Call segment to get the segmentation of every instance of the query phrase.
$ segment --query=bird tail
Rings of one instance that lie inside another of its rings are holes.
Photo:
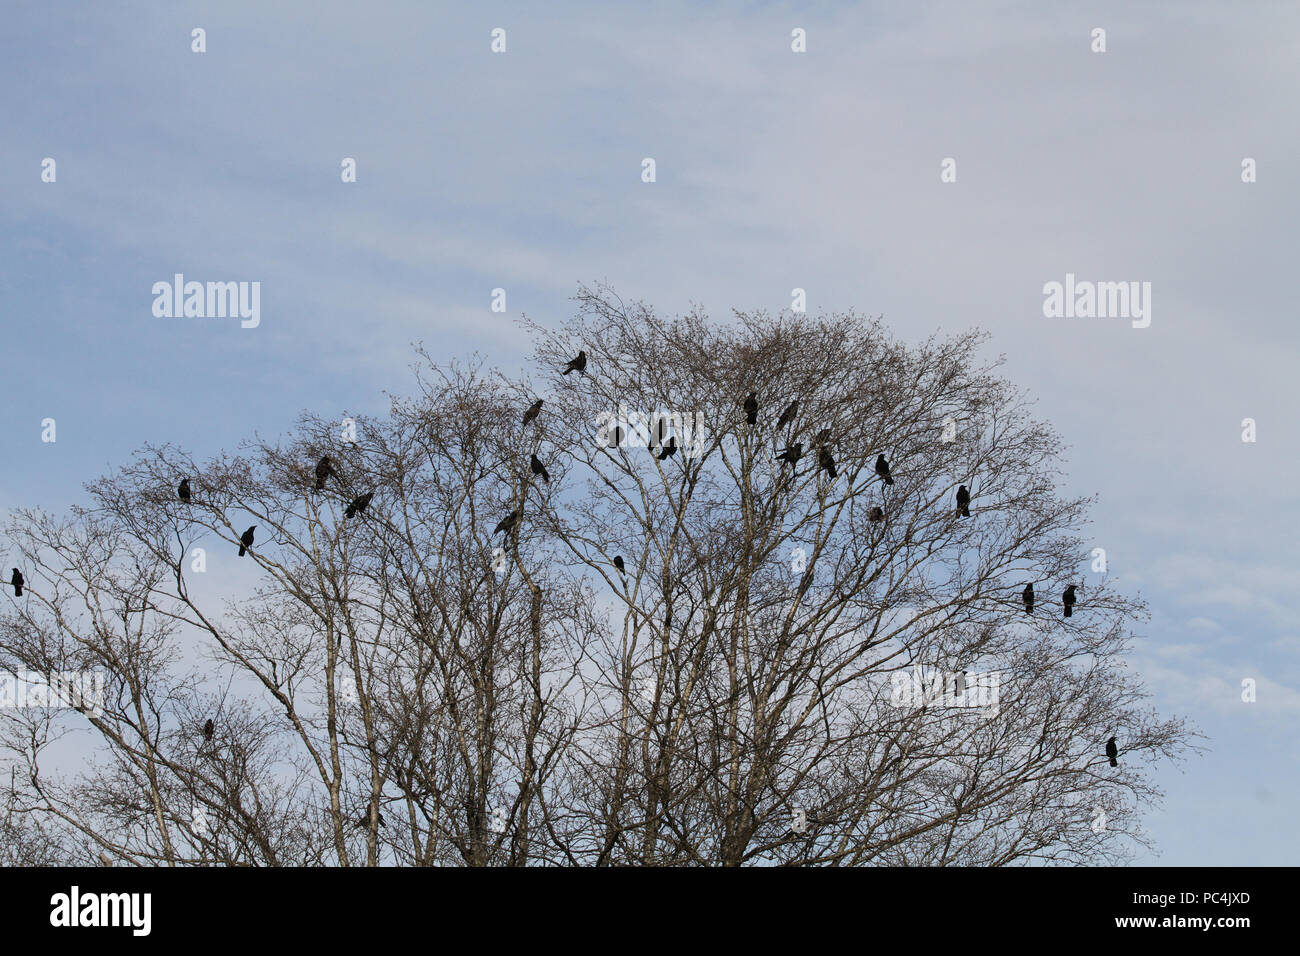
[[[241,557],[246,555],[246,549],[242,544],[237,555]]]
[[[21,585],[15,585],[15,597],[22,597],[23,589]]]
[[[885,476],[884,481],[886,485],[890,485],[894,484],[894,480],[890,476]]]
[[[1068,618],[1072,616],[1072,607],[1066,605],[1064,612],[1064,616]]]
[[[1110,766],[1115,767],[1117,766],[1117,760],[1115,757],[1111,757],[1109,761],[1110,762]]]
[[[566,368],[562,373],[562,376],[568,377],[566,376],[574,369],[570,368]]]
[[[961,515],[964,517],[970,517],[970,512],[968,506],[963,506],[961,510]]]

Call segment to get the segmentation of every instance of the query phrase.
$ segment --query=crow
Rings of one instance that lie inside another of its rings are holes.
[[[191,492],[189,486],[188,478],[183,478],[178,487],[178,495],[181,501],[188,502],[191,500]]]
[[[959,487],[956,493],[957,513],[963,517],[970,517],[969,505],[970,501],[970,493],[964,484],[958,486]]]
[[[815,448],[825,444],[830,440],[831,428],[824,428],[813,439],[812,444]]]
[[[1032,614],[1035,597],[1032,582],[1026,585],[1022,593],[1022,597],[1025,607],[1025,614]]]
[[[254,541],[254,530],[256,526],[251,526],[240,536],[241,546],[237,556],[244,556],[247,548],[251,547]]]
[[[545,467],[535,454],[531,455],[530,466],[531,473],[536,476],[540,475],[545,482],[549,484],[549,473]]]
[[[519,509],[515,509],[494,528],[493,534],[504,532],[508,535],[513,529],[520,518],[521,514]]]
[[[580,350],[577,356],[568,362],[562,374],[566,376],[572,371],[577,370],[580,374],[585,376],[585,369],[587,362],[585,350]]]
[[[834,480],[837,475],[835,464],[831,453],[825,446],[819,447],[818,458],[818,464],[820,468],[825,469],[831,479]]]
[[[359,819],[356,826],[363,829],[369,826],[369,814],[363,814]],[[377,813],[376,816],[377,821],[380,827],[386,828],[386,824],[382,815],[382,813]]]
[[[1117,766],[1118,749],[1116,743],[1116,739],[1113,735],[1108,741],[1106,745],[1106,754],[1109,759],[1110,766],[1115,767]]]
[[[743,405],[748,424],[752,425],[756,424],[758,409],[758,405],[756,397],[756,392],[751,392],[744,401]]]
[[[797,414],[799,402],[796,398],[788,405],[779,418],[776,426],[777,430],[784,428],[786,424],[794,420]]]
[[[1076,601],[1075,590],[1075,585],[1069,585],[1063,593],[1064,617],[1072,617],[1072,608]]]
[[[894,481],[890,474],[890,467],[883,454],[879,454],[875,466],[875,471],[884,481],[885,485],[892,485]]]
[[[345,519],[364,512],[366,510],[372,499],[374,492],[367,492],[354,499],[346,508],[344,514]]]
[[[205,741],[211,741],[213,738],[215,728],[214,723],[211,719],[207,719],[203,727],[202,731]]]
[[[316,467],[315,472],[316,479],[315,486],[315,491],[320,491],[324,489],[327,480],[333,472],[333,468],[331,458],[328,454],[321,458]]]
[[[661,453],[658,457],[658,460],[663,461],[675,454],[677,450],[677,445],[675,437],[670,437],[667,443],[661,446]]]
[[[530,422],[537,418],[544,404],[543,400],[539,399],[525,411],[523,418],[523,423],[525,426]]]
[[[884,510],[879,506],[873,506],[870,510],[868,516],[869,521],[874,523],[879,522],[884,520]]]
[[[625,574],[625,564],[621,554],[613,559],[613,563],[620,573],[621,574]]]
[[[801,456],[803,447],[801,442],[796,442],[776,457],[776,460],[784,461],[792,465],[796,465]]]
[[[23,593],[23,588],[25,581],[23,576],[17,567],[12,569],[11,585],[14,587],[15,597],[21,597]]]

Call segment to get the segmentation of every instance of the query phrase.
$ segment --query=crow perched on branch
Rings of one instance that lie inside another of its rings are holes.
[[[333,468],[331,458],[328,454],[321,458],[316,467],[315,472],[316,479],[315,486],[315,491],[320,491],[324,489],[327,480],[333,472]]]
[[[213,738],[215,729],[214,722],[210,719],[208,719],[203,726],[202,733],[205,741],[211,741]]]
[[[525,411],[523,418],[523,423],[525,426],[538,417],[544,403],[543,399],[539,399]]]
[[[963,483],[959,487],[956,493],[956,501],[958,514],[963,517],[970,517],[969,505],[971,495],[966,487]]]
[[[777,422],[776,428],[779,430],[783,428],[794,419],[797,414],[799,402],[795,398],[786,408],[782,413]]]
[[[1106,755],[1109,759],[1110,766],[1115,767],[1117,766],[1118,749],[1116,743],[1116,739],[1113,735],[1108,741],[1106,745]]]
[[[1034,605],[1035,595],[1032,583],[1027,584],[1022,593],[1022,597],[1025,607],[1025,614],[1032,614]]]
[[[613,563],[622,576],[625,572],[625,565],[624,560],[620,554],[613,559]]]
[[[890,467],[883,454],[879,454],[875,464],[875,471],[884,481],[885,485],[892,485],[894,481],[890,473]]]
[[[776,456],[776,460],[784,461],[792,465],[796,465],[802,454],[802,442],[796,442],[780,454]]]
[[[513,530],[521,515],[520,509],[515,509],[494,528],[493,534],[504,532],[508,535]]]
[[[364,512],[370,503],[373,497],[374,492],[367,492],[354,499],[346,508],[344,514],[345,519]]]
[[[758,405],[756,397],[756,392],[751,392],[744,401],[743,405],[746,416],[747,423],[751,425],[756,424],[758,409]]]
[[[550,480],[548,471],[535,454],[531,455],[530,466],[531,473],[535,476],[541,476],[548,485]]]
[[[21,597],[23,593],[23,588],[25,580],[19,569],[13,567],[11,580],[10,584],[14,587],[15,597]]]
[[[837,477],[837,473],[835,463],[832,455],[828,448],[821,446],[818,453],[818,465],[828,473],[829,477],[833,480]]]
[[[181,480],[177,490],[179,499],[184,502],[190,502],[191,498],[191,493],[187,476]]]
[[[256,526],[250,526],[241,536],[240,540],[242,544],[237,555],[241,557],[245,555],[247,549],[251,547],[254,541],[254,531]]]
[[[1064,608],[1064,617],[1071,617],[1073,607],[1076,602],[1075,588],[1076,586],[1072,584],[1065,589],[1062,597]]]
[[[585,350],[580,350],[577,356],[568,362],[562,373],[563,376],[567,376],[571,371],[577,370],[581,375],[585,375],[585,371],[587,360]]]

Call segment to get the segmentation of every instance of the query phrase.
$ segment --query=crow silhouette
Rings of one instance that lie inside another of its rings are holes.
[[[531,455],[530,466],[531,473],[536,476],[541,476],[545,482],[549,484],[549,473],[545,467],[535,454]]]
[[[1062,597],[1064,608],[1064,617],[1071,617],[1073,607],[1076,602],[1075,585],[1070,585],[1065,590]]]
[[[884,520],[884,510],[879,506],[873,506],[870,510],[868,516],[869,521],[876,523]]]
[[[244,556],[247,548],[251,547],[254,541],[254,531],[256,526],[251,526],[240,536],[241,546],[238,553],[240,557]]]
[[[211,719],[207,719],[203,727],[202,731],[205,741],[211,741],[213,737],[215,728],[214,723]]]
[[[355,498],[346,508],[344,514],[345,519],[364,512],[372,500],[374,492],[367,492]]]
[[[784,461],[792,465],[796,465],[802,455],[802,443],[797,442],[787,448],[780,454],[776,456],[776,460]]]
[[[538,417],[545,401],[539,399],[525,411],[523,418],[523,424],[526,425]]]
[[[819,447],[825,444],[830,440],[831,428],[825,428],[817,433],[812,442],[813,447]]]
[[[875,464],[875,471],[884,481],[885,485],[892,485],[894,482],[890,474],[890,467],[883,454],[879,454]]]
[[[1108,741],[1106,745],[1106,754],[1109,759],[1110,766],[1115,767],[1117,766],[1118,749],[1116,743],[1116,739],[1113,735]]]
[[[797,414],[799,402],[795,398],[786,408],[779,417],[776,427],[778,431],[783,428],[794,419]]]
[[[356,826],[363,829],[369,826],[369,814],[363,814],[359,819]],[[386,828],[386,824],[383,817],[382,813],[377,813],[376,818],[378,823],[381,828]]]
[[[561,375],[567,376],[570,372],[575,370],[585,377],[585,369],[587,362],[585,350],[580,350],[577,356],[568,362]]]
[[[191,492],[189,486],[188,478],[183,478],[177,489],[180,500],[188,503],[191,499]]]
[[[1027,584],[1022,593],[1022,597],[1025,607],[1025,614],[1032,614],[1035,597],[1032,582]]]
[[[964,484],[959,485],[956,495],[957,513],[963,517],[970,517],[969,505],[970,501],[970,493]]]
[[[751,392],[744,401],[743,405],[748,424],[753,425],[757,422],[758,404],[756,398],[756,392]]]
[[[625,564],[621,555],[615,557],[612,562],[621,574],[625,574]]]
[[[11,580],[10,584],[14,587],[15,597],[21,597],[23,593],[23,588],[25,580],[19,569],[13,567]]]
[[[316,479],[315,486],[315,491],[320,491],[324,489],[327,480],[333,472],[333,468],[331,458],[328,454],[321,458],[316,467],[315,472]]]
[[[505,532],[508,536],[520,518],[521,514],[520,509],[515,509],[503,519],[502,519],[494,529],[493,534]]]
[[[837,477],[837,473],[834,460],[830,451],[825,446],[819,447],[818,458],[818,465],[828,473],[829,477],[833,480]]]

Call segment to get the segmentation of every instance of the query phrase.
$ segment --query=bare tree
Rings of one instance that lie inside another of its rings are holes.
[[[1151,768],[1189,747],[1193,732],[1152,712],[1122,659],[1144,607],[1080,568],[1088,501],[1060,497],[1060,438],[1033,417],[1019,392],[977,361],[978,334],[903,346],[878,322],[847,316],[745,315],[717,324],[698,311],[669,320],[602,287],[580,289],[578,316],[558,330],[535,326],[537,387],[476,365],[439,367],[422,352],[415,395],[355,429],[305,414],[290,437],[199,464],[173,445],[144,448],[122,472],[88,486],[90,502],[64,518],[17,511],[4,534],[28,586],[0,612],[0,669],[105,674],[103,693],[92,705],[0,709],[0,767],[9,779],[4,826],[29,845],[12,863],[64,860],[150,865],[474,865],[1009,864],[1033,859],[1105,863],[1143,840],[1139,811],[1158,796]],[[1061,616],[1060,593],[1080,584],[1073,616]],[[1121,762],[1111,769],[1103,745],[1118,735]],[[969,518],[955,504],[959,484],[970,490]],[[1038,599],[1029,614],[1021,593],[1031,582]]]

